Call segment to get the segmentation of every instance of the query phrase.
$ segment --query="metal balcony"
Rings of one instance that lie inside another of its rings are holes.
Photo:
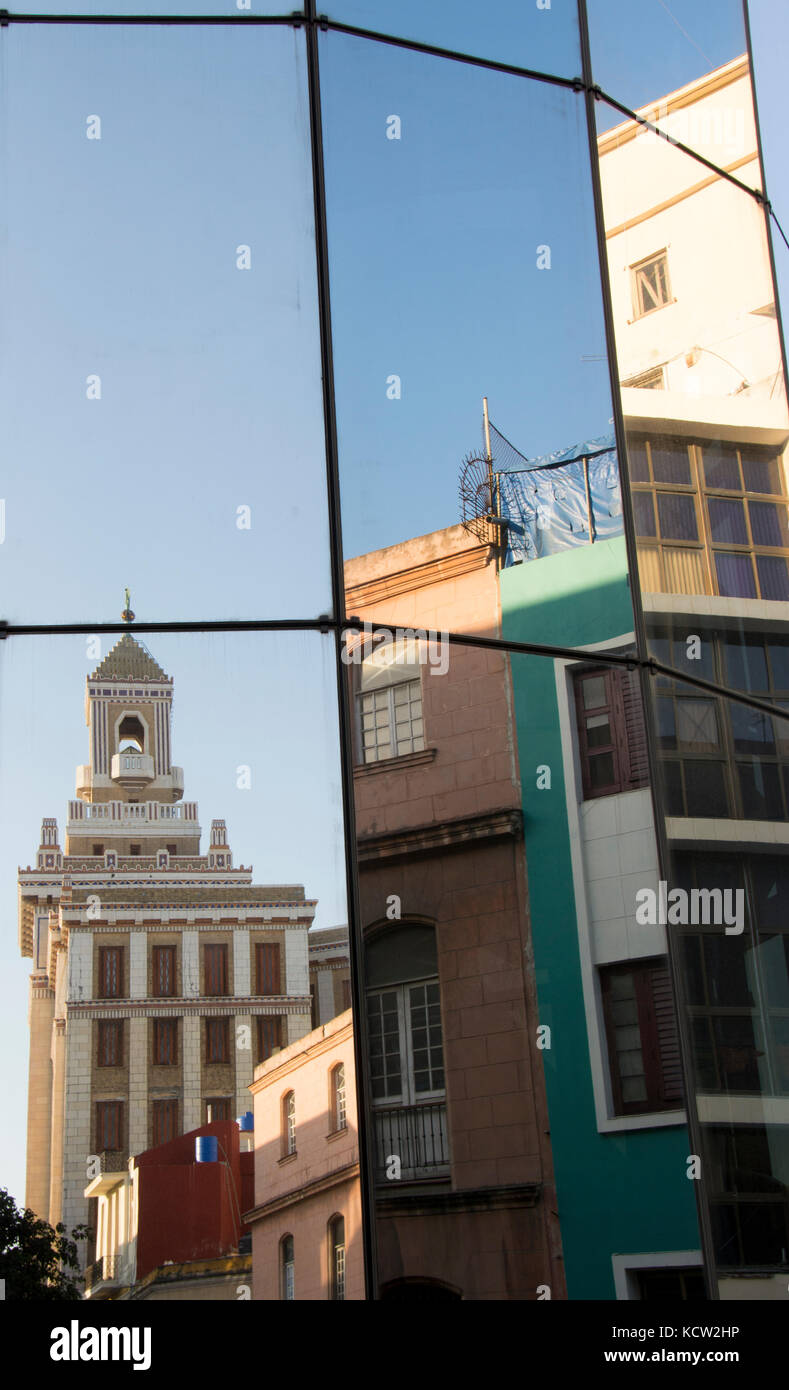
[[[399,1159],[399,1181],[404,1182],[449,1177],[450,1165],[445,1101],[408,1106],[373,1108],[376,1181],[389,1186],[393,1185],[392,1178],[386,1176],[394,1158]]]

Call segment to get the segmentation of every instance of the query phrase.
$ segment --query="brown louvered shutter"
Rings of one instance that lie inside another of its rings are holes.
[[[681,1103],[684,1096],[679,1041],[670,975],[667,967],[653,967],[650,973],[662,1079],[662,1092],[664,1101]]]
[[[281,991],[280,952],[280,947],[278,943],[257,943],[256,950],[257,993],[264,996],[279,995]]]
[[[621,670],[616,673],[618,680],[622,705],[623,731],[626,755],[622,781],[624,789],[629,790],[649,785],[649,775],[645,721],[638,671]]]

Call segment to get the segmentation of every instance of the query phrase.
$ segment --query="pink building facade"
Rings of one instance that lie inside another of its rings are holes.
[[[349,1009],[258,1066],[251,1088],[255,1121],[255,1208],[244,1216],[252,1229],[253,1287],[255,1300],[361,1300],[364,1294],[357,1118],[351,1013]]]

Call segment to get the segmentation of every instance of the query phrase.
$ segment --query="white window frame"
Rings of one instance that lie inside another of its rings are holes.
[[[664,247],[630,266],[632,291],[634,320],[641,319],[665,307],[673,302],[668,263],[668,248]],[[665,280],[666,297],[662,302],[651,307],[643,307],[643,299],[640,287],[641,282],[639,278],[647,268],[662,260]]]
[[[446,1096],[446,1086],[416,1093],[413,1060],[413,1048],[411,1032],[410,1001],[407,992],[414,988],[430,985],[440,986],[437,975],[419,980],[411,980],[401,983],[372,988],[368,993],[368,998],[394,993],[397,999],[401,1088],[399,1095],[391,1095],[372,1098],[373,1107],[417,1106],[421,1103],[444,1100]],[[446,1067],[444,1045],[443,1019],[441,1019],[441,1042],[444,1071]]]
[[[682,1268],[703,1268],[703,1258],[700,1250],[685,1250],[687,1251],[658,1252],[618,1255],[612,1255],[612,1263],[617,1301],[640,1301],[637,1272],[647,1270]]]

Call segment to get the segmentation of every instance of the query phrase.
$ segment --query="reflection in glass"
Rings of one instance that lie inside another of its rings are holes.
[[[309,1034],[313,1026],[310,984],[318,985],[326,1024],[347,1006],[338,993],[335,1007],[326,1009],[324,966],[338,983],[348,975],[345,893],[333,639],[315,634],[143,637],[131,622],[119,638],[10,638],[4,648],[2,758],[6,795],[1,838],[7,915],[14,912],[18,879],[20,952],[31,963],[27,1203],[44,1219],[71,1227],[88,1220],[94,1232],[84,1256],[89,1297],[110,1297],[157,1274],[165,1261],[195,1260],[194,1238],[209,1266],[196,1272],[204,1299],[227,1297],[222,1280],[211,1279],[212,1258],[228,1258],[234,1284],[253,1280],[248,1225],[236,1221],[231,1242],[223,1224],[222,1172],[216,1189],[192,1176],[181,1180],[179,1202],[172,1203],[167,1172],[206,1158],[202,1140],[218,1139],[243,1212],[255,1206],[250,1125],[235,1122],[252,1109],[249,1087],[257,1069],[274,1066],[276,1054]],[[279,1154],[279,1091],[265,1151]],[[297,1103],[286,1132],[288,1154],[298,1147],[300,1117]],[[294,683],[292,671],[307,669],[311,681]],[[44,668],[54,676],[45,683],[34,678]]]
[[[0,163],[6,229],[2,403],[6,439],[4,568],[7,618],[38,622],[112,620],[101,597],[129,583],[137,610],[153,621],[317,614],[330,609],[324,442],[304,37],[293,29],[34,25],[8,28],[4,116],[9,131]]]

